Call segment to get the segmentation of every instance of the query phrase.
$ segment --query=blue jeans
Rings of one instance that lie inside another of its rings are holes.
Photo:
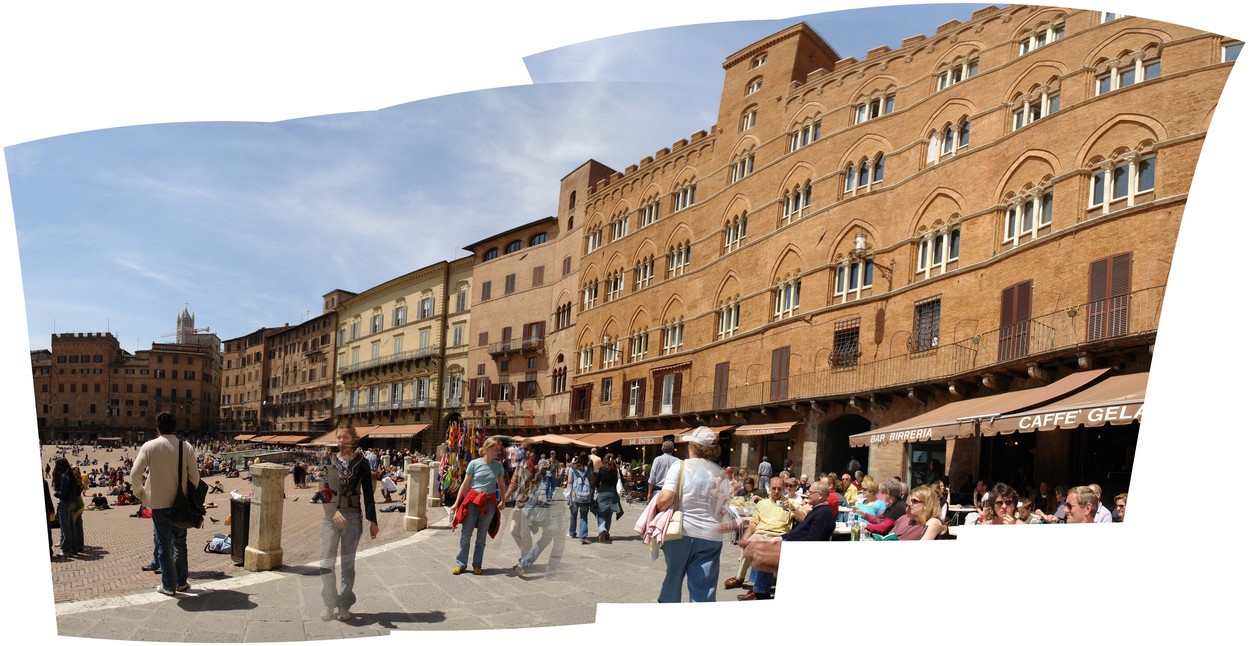
[[[588,516],[590,508],[590,503],[580,503],[570,502],[569,509],[570,509],[569,536],[572,538],[578,538],[585,539],[588,535]]]
[[[82,519],[76,515],[76,503],[72,500],[58,502],[56,509],[57,518],[60,529],[59,549],[62,554],[69,555],[78,553],[83,547],[80,542],[81,531],[78,525]]]
[[[466,510],[456,562],[458,566],[465,567],[468,563],[470,542],[474,542],[473,567],[479,569],[482,565],[485,546],[492,520],[498,510],[493,506],[488,507],[487,513],[482,513],[477,505],[468,504]],[[475,542],[473,538],[474,529],[477,533]]]
[[[187,529],[174,527],[171,522],[171,509],[152,509],[152,519],[160,547],[161,585],[165,590],[173,592],[177,586],[187,585],[188,569],[188,556],[186,543]]]
[[[714,602],[719,575],[719,564],[723,542],[687,536],[674,541],[665,541],[662,547],[665,559],[666,571],[658,599],[659,603],[672,603],[681,601],[681,579],[685,579],[691,602]]]
[[[516,542],[521,553],[518,563],[523,569],[532,565],[541,554],[553,541],[555,532],[551,526],[549,509],[540,505],[527,505],[514,509],[512,517],[512,524],[511,535]],[[537,544],[533,540],[533,534],[541,532]]]
[[[610,531],[613,519],[614,512],[611,509],[601,510],[597,505],[594,510],[597,521],[597,528],[599,532],[606,532]]]
[[[359,508],[340,509],[346,521],[346,526],[340,529],[333,522],[333,508],[327,505],[325,509],[329,512],[322,518],[320,539],[321,543],[320,566],[322,587],[321,594],[324,605],[328,608],[336,608],[340,611],[348,611],[357,600],[354,593],[355,565],[356,551],[363,532],[362,514]],[[339,581],[336,581],[334,568],[336,557],[341,566]]]
[[[556,485],[556,476],[549,476],[545,478],[545,496],[547,501],[549,502],[553,500],[553,496]]]
[[[158,533],[154,522],[153,527],[153,555],[151,564],[156,566],[159,570],[161,563],[161,545]]]
[[[757,595],[764,594],[771,595],[776,581],[776,574],[771,572],[767,572],[756,570],[752,568],[751,573],[754,584],[753,590]]]

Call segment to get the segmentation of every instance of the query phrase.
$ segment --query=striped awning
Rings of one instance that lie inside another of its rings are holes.
[[[734,436],[755,436],[787,433],[796,425],[800,423],[797,420],[792,422],[784,422],[764,424],[746,425],[738,426],[734,432]]]

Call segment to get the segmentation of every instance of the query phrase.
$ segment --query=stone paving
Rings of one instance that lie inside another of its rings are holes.
[[[154,592],[159,576],[138,569],[151,558],[151,520],[128,517],[137,507],[84,513],[87,556],[52,564],[58,633],[67,636],[178,642],[268,642],[381,635],[396,630],[453,630],[561,626],[594,623],[598,603],[654,603],[663,575],[663,558],[653,561],[632,528],[644,505],[626,505],[625,516],[614,523],[614,542],[583,544],[567,536],[567,508],[561,500],[552,504],[550,522],[555,539],[530,570],[519,576],[513,569],[520,552],[505,522],[497,537],[487,543],[483,575],[451,575],[460,532],[451,533],[445,508],[431,508],[428,529],[416,533],[402,531],[403,513],[379,513],[380,537],[361,541],[357,565],[355,617],[349,621],[321,621],[320,578],[316,560],[321,507],[306,502],[314,490],[293,490],[288,480],[283,525],[284,565],[276,571],[253,573],[233,565],[228,555],[204,553],[203,545],[214,532],[229,533],[222,522],[229,511],[226,493],[209,497],[221,506],[209,514],[220,522],[188,533],[191,592],[172,598]],[[720,579],[728,578],[736,569],[740,550],[727,541],[722,554]],[[251,491],[248,481],[222,479],[228,490]],[[741,589],[717,591],[719,601],[735,600]],[[505,521],[516,511],[508,508]]]

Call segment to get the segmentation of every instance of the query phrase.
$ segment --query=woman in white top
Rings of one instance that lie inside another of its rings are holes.
[[[724,476],[724,472],[715,462],[720,453],[716,434],[706,427],[700,427],[682,439],[688,442],[689,458],[668,471],[656,504],[657,511],[664,511],[676,505],[683,515],[682,538],[663,542],[666,570],[658,599],[661,603],[681,601],[681,584],[685,578],[691,602],[715,602],[723,533],[726,527],[721,521],[726,505],[732,494],[732,485]],[[678,480],[682,483],[678,492]]]

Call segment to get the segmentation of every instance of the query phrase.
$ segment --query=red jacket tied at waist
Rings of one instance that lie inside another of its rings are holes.
[[[492,508],[496,509],[489,528],[489,534],[491,538],[496,537],[500,524],[500,515],[497,508],[497,492],[485,494],[475,489],[470,488],[461,504],[457,508],[450,527],[453,531],[463,520],[470,505],[478,506],[480,514],[485,514]]]

